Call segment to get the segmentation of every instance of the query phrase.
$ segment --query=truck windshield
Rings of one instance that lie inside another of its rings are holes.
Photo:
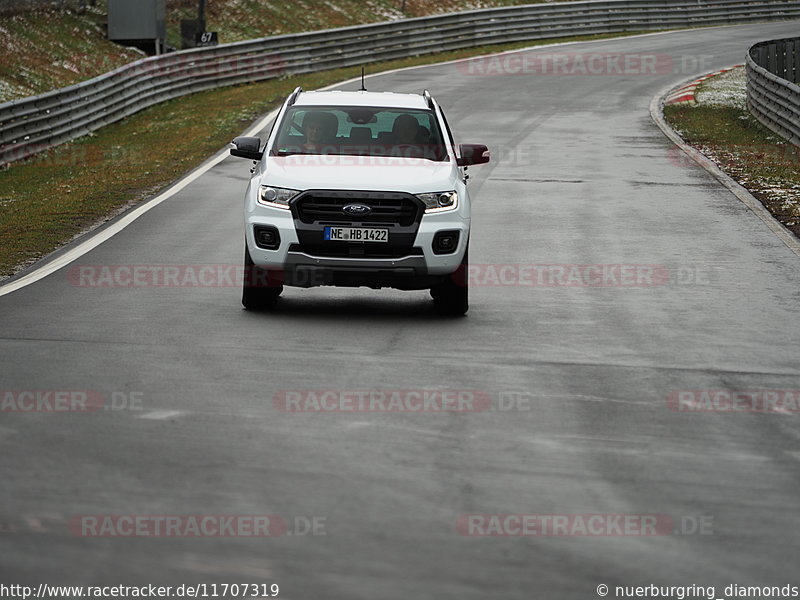
[[[367,107],[345,107],[301,106],[288,109],[270,151],[271,156],[286,156],[294,154],[320,154],[378,156],[425,159],[435,161],[448,161],[448,153],[434,111],[422,110]]]

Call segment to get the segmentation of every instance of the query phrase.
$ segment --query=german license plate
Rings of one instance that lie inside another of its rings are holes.
[[[338,227],[337,227],[327,226],[324,229],[324,241],[365,242],[388,242],[388,229]]]

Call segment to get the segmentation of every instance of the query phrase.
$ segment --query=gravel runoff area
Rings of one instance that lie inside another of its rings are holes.
[[[739,66],[710,78],[699,86],[695,97],[697,102],[702,105],[710,105],[725,106],[743,110],[747,110],[746,99],[746,76],[745,67]]]

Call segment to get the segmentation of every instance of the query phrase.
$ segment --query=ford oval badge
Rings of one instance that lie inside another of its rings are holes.
[[[371,207],[367,205],[358,203],[352,203],[344,206],[342,210],[346,215],[357,217],[361,217],[369,215],[372,211]]]

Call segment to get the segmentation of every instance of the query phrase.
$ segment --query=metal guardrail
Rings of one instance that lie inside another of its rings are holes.
[[[794,144],[800,146],[800,68],[800,37],[767,41],[756,44],[749,49],[746,60],[747,84],[747,102],[749,111],[765,126]]]
[[[277,36],[185,51],[143,59],[87,81],[69,87],[0,105],[0,165],[25,158],[42,150],[86,134],[160,102],[196,92],[234,84],[350,66],[486,45],[584,35],[632,32],[800,18],[800,0],[743,1],[739,0],[611,0],[607,1],[538,4],[480,10],[298,34]]]

